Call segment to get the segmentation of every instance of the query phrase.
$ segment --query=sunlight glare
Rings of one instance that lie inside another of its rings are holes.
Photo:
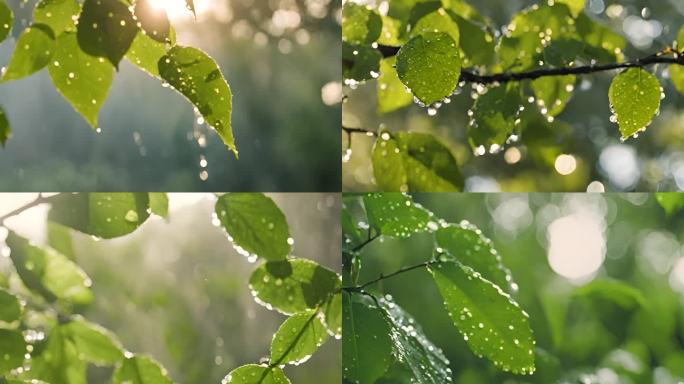
[[[161,10],[166,10],[167,13],[170,20],[176,20],[186,18],[192,18],[192,13],[187,7],[185,0],[150,0],[151,5],[155,8]],[[207,12],[210,7],[210,0],[194,0],[195,8],[198,16]]]
[[[591,215],[577,214],[573,214],[556,219],[548,226],[548,239],[549,243],[548,254],[548,263],[556,273],[572,280],[581,280],[592,276],[600,267],[605,259],[606,249],[606,241],[604,233],[604,226],[599,218]]]

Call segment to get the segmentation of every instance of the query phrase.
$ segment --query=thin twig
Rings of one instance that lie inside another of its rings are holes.
[[[351,292],[363,292],[365,288],[369,286],[377,283],[384,280],[416,269],[425,268],[429,267],[431,265],[439,263],[440,261],[436,259],[405,267],[387,275],[382,275],[361,285],[350,287],[344,287],[341,289]]]
[[[379,135],[376,132],[369,130],[361,128],[353,128],[342,126],[342,130],[348,134],[357,133],[362,133],[371,136],[375,136]]]
[[[37,198],[31,202],[24,205],[0,217],[0,225],[4,225],[4,221],[9,218],[20,214],[29,209],[37,206],[43,204],[51,202],[54,196],[46,197],[41,194],[39,194]]]

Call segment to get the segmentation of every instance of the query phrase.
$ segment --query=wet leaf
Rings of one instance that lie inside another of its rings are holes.
[[[415,204],[410,196],[400,193],[377,193],[364,195],[364,203],[370,226],[376,228],[383,235],[401,238],[409,238],[412,234],[427,231],[427,226],[430,219],[430,213],[422,207]]]
[[[127,4],[117,0],[84,0],[83,9],[80,15],[77,30],[78,43],[83,51],[92,56],[107,58],[116,68],[129,49],[138,31],[137,24]]]
[[[0,42],[4,41],[9,35],[13,25],[13,13],[4,0],[0,1]]]
[[[114,372],[112,379],[112,384],[173,384],[172,380],[167,375],[166,370],[150,357],[135,355],[123,359]]]
[[[396,63],[396,56],[392,56],[381,60],[379,68],[380,74],[377,85],[378,113],[385,114],[413,104],[413,96],[400,80],[394,67]]]
[[[20,331],[9,330],[0,328],[0,354],[3,358],[0,361],[0,375],[3,375],[7,373],[11,370],[22,366],[24,360],[24,356],[27,352],[26,345],[23,335]]]
[[[80,194],[63,194],[53,200],[52,207],[48,215],[48,219],[55,222],[93,236],[108,239],[125,235],[134,231],[149,217],[149,198],[147,193],[84,193]]]
[[[328,300],[323,306],[320,314],[321,320],[329,335],[339,339],[342,337],[342,293],[336,293],[328,299]]]
[[[123,348],[113,334],[107,330],[93,323],[87,321],[81,317],[77,316],[69,322],[60,326],[62,334],[66,336],[70,342],[74,344],[75,348],[79,353],[80,359],[87,362],[102,366],[109,365],[114,365],[122,359],[123,355]]]
[[[86,384],[86,364],[79,356],[79,352],[76,346],[70,339],[68,334],[61,326],[57,326],[50,333],[47,339],[46,346],[38,355],[34,355],[31,370],[25,372],[23,378],[40,379],[51,384]]]
[[[516,131],[522,102],[519,85],[513,83],[491,88],[485,94],[478,97],[475,102],[472,109],[473,114],[468,129],[469,142],[477,155],[482,155],[488,152],[497,153],[503,147],[510,135]]]
[[[138,33],[126,55],[126,59],[152,76],[161,79],[159,71],[159,62],[168,52],[170,46],[166,43],[156,41],[149,36],[143,33]],[[169,39],[172,45],[175,44],[175,31],[171,27]]]
[[[364,302],[354,301],[346,295],[343,298],[343,318],[342,361],[344,369],[343,374],[344,379],[359,384],[372,384],[386,372],[391,362],[392,342],[390,338],[390,328],[382,313],[379,309]]]
[[[471,349],[476,355],[488,358],[500,369],[518,374],[530,374],[534,372],[534,341],[527,314],[510,297],[494,284],[482,278],[480,274],[469,267],[452,262],[441,262],[429,268],[442,296],[449,315]]]
[[[89,278],[84,271],[65,256],[50,248],[41,248],[32,244],[26,239],[10,232],[6,241],[7,245],[11,250],[10,256],[18,273],[26,287],[44,297],[47,301],[52,302],[58,300],[63,300],[77,304],[86,304],[92,301],[93,297],[90,287],[91,283]]]
[[[0,288],[0,322],[11,323],[20,319],[22,314],[22,306],[18,298],[9,292],[5,290]]]
[[[664,210],[667,215],[670,216],[680,211],[684,206],[684,194],[676,192],[660,192],[655,194],[655,197],[658,203]]]
[[[51,58],[55,48],[55,42],[53,34],[49,27],[39,24],[35,24],[31,27],[28,27],[22,32],[17,40],[16,47],[4,74],[2,78],[3,82],[20,79],[36,72],[47,66]]]
[[[410,39],[400,50],[397,56],[396,68],[400,79],[423,104],[430,105],[451,95],[456,88],[460,77],[461,69],[461,64],[458,45],[449,34],[441,32],[428,32]]]
[[[679,93],[684,94],[684,65],[670,65],[669,68],[670,76],[675,87]],[[679,31],[677,39],[677,47],[681,56],[681,52],[684,52],[684,26]]]
[[[419,19],[413,26],[409,34],[409,38],[415,36],[433,32],[443,32],[448,34],[457,45],[460,41],[460,33],[458,24],[453,20],[444,8],[439,8],[438,10],[427,14]]]
[[[10,124],[5,112],[3,108],[0,105],[0,143],[4,147],[7,141],[12,137],[12,133]]]
[[[382,56],[380,52],[370,47],[364,46],[356,46],[343,42],[342,55],[344,64],[343,73],[345,79],[352,79],[360,82],[372,79],[377,76],[380,70],[379,67]]]
[[[169,202],[167,193],[149,193],[149,203],[151,212],[157,215],[165,218],[168,217],[168,208]]]
[[[51,62],[48,67],[50,76],[55,87],[58,91],[74,108],[77,112],[81,114],[92,127],[96,128],[98,124],[98,113],[104,103],[112,84],[113,72],[113,66],[101,58],[95,58],[80,50],[75,33],[65,33],[56,39],[55,51]]]
[[[33,22],[37,24],[43,24],[49,26],[53,32],[55,37],[57,37],[66,31],[71,32],[76,32],[75,18],[80,14],[81,8],[80,4],[75,0],[41,0],[36,6],[33,13]]]
[[[493,63],[495,56],[495,40],[491,34],[484,28],[480,25],[472,21],[457,15],[451,14],[452,19],[458,24],[460,33],[464,38],[460,40],[460,47],[462,51],[462,67],[479,66],[488,66]]]
[[[340,288],[340,277],[334,272],[325,268],[310,260],[304,259],[291,259],[280,261],[273,261],[262,264],[252,272],[249,284],[256,300],[287,315],[293,314],[316,308],[321,305]]]
[[[198,109],[207,123],[219,134],[226,146],[237,155],[231,124],[232,102],[232,94],[229,86],[215,61],[205,53],[198,49],[190,47],[175,46],[163,57],[159,61],[159,72],[162,78],[183,95]]]
[[[298,365],[308,360],[315,351],[327,340],[329,336],[324,326],[319,319],[317,310],[312,310],[293,315],[286,320],[277,331],[274,336],[271,345],[271,356],[270,361],[272,365],[276,365],[291,364]]]
[[[405,41],[401,36],[401,28],[402,24],[401,21],[388,16],[382,16],[382,30],[380,35],[376,42],[379,44],[389,46],[398,47],[402,45]]]
[[[358,4],[351,2],[346,2],[343,7],[342,37],[343,41],[356,45],[369,44],[377,40],[380,35],[382,28],[382,20],[379,14],[365,5]]]
[[[609,89],[609,99],[623,138],[627,138],[646,129],[660,108],[661,92],[660,84],[658,80],[655,76],[641,68],[631,68],[614,77]]]
[[[140,26],[147,36],[159,42],[165,43],[169,39],[171,26],[165,9],[160,9],[156,7],[148,0],[137,0],[135,4],[134,13]]]
[[[289,380],[285,375],[281,368],[277,367],[271,367],[264,365],[251,364],[242,366],[230,372],[222,382],[228,384],[290,384]]]
[[[567,75],[565,76],[555,76],[543,77],[536,79],[531,82],[531,87],[535,95],[537,103],[544,115],[549,116],[556,116],[562,112],[573,93],[576,80],[574,75]]]
[[[215,213],[236,247],[240,247],[239,252],[248,255],[253,255],[270,261],[283,260],[288,256],[291,250],[289,228],[285,216],[275,203],[268,197],[260,193],[230,193],[220,196],[215,207]]]

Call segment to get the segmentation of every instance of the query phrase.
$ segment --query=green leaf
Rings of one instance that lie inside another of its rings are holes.
[[[7,5],[4,0],[0,2],[0,42],[4,41],[9,35],[13,25],[13,13],[11,9]]]
[[[83,193],[79,194],[63,194],[53,200],[52,206],[47,219],[93,236],[108,239],[125,235],[134,231],[149,217],[149,198],[147,193]]]
[[[346,295],[343,298],[343,328],[342,351],[343,375],[344,379],[359,384],[372,384],[386,372],[391,362],[392,343],[390,337],[390,328],[382,313],[379,309],[364,302],[354,301]]]
[[[289,380],[285,375],[281,368],[277,367],[271,367],[264,365],[249,364],[239,367],[231,372],[224,378],[222,382],[228,384],[290,384]]]
[[[22,306],[18,298],[4,289],[0,289],[0,322],[8,323],[12,323],[20,319],[23,311]]]
[[[323,306],[319,315],[323,324],[325,327],[329,335],[339,339],[342,337],[342,293],[336,293],[329,298]]]
[[[71,232],[69,228],[60,224],[48,220],[47,225],[47,233],[49,246],[70,259],[75,260],[74,253]]]
[[[36,355],[32,355],[32,369],[25,372],[21,378],[40,379],[51,384],[86,384],[86,363],[79,357],[79,351],[74,343],[70,340],[63,327],[57,326],[50,333],[47,340],[45,348]]]
[[[60,36],[64,31],[72,32],[76,32],[76,26],[75,21],[81,10],[80,4],[75,0],[41,0],[36,6],[33,13],[33,22],[37,24],[43,24],[49,26],[56,37]]]
[[[345,79],[351,79],[359,82],[372,79],[378,76],[379,67],[382,56],[380,52],[373,48],[365,46],[356,46],[343,42],[342,48],[343,68],[343,75]],[[349,81],[345,83],[351,83]]]
[[[40,380],[23,380],[7,379],[7,384],[49,384],[45,382]]]
[[[32,244],[26,239],[17,235],[13,232],[9,232],[6,242],[11,251],[10,256],[19,275],[26,286],[44,297],[49,301],[64,300],[79,304],[85,304],[91,302],[93,298],[90,288],[91,282],[83,270],[65,256],[50,248],[40,248]]]
[[[79,316],[77,316],[69,322],[60,326],[64,335],[72,342],[79,353],[79,358],[84,361],[102,366],[109,365],[114,365],[123,358],[123,348],[112,333],[98,325],[89,322]]]
[[[130,47],[138,31],[137,24],[130,10],[128,5],[118,0],[84,0],[83,9],[80,15],[77,30],[78,43],[83,51],[92,56],[103,57],[109,60],[114,67],[118,68],[119,63]]]
[[[681,210],[684,206],[684,194],[676,192],[659,192],[655,194],[655,196],[658,203],[664,210],[667,215],[670,216],[676,213]]]
[[[167,193],[149,193],[149,203],[151,212],[157,215],[165,218],[168,217],[168,208],[169,202]]]
[[[162,78],[183,95],[194,105],[202,115],[207,123],[218,133],[228,148],[238,155],[234,140],[231,124],[232,100],[231,90],[215,61],[205,53],[198,49],[190,47],[174,46],[166,55],[159,60],[159,72]]]
[[[21,367],[24,361],[24,356],[27,352],[26,344],[23,336],[20,331],[8,330],[0,328],[0,354],[3,358],[0,359],[0,376],[1,376],[16,368]]]
[[[487,66],[491,65],[495,57],[495,40],[488,30],[470,20],[451,13],[451,18],[455,20],[459,27],[460,34],[467,37],[460,40],[460,47],[462,51],[462,67],[481,66]]]
[[[615,76],[609,88],[609,99],[614,116],[611,120],[616,119],[623,139],[638,135],[638,133],[645,130],[659,110],[662,90],[659,81],[655,76],[641,68],[631,68]]]
[[[537,104],[540,108],[543,114],[547,116],[556,116],[562,112],[573,93],[576,80],[575,75],[568,75],[564,76],[559,76],[543,77],[536,79],[531,82],[531,87],[537,99]]]
[[[396,56],[392,56],[381,60],[379,68],[380,74],[378,78],[377,87],[378,113],[385,114],[412,104],[413,100],[413,96],[400,80],[395,69],[396,60]]]
[[[150,357],[137,355],[133,356],[130,355],[121,361],[114,372],[112,379],[112,384],[173,384],[172,380],[168,376],[166,370]]]
[[[138,33],[126,55],[126,59],[152,76],[161,79],[159,71],[159,62],[168,52],[170,46],[166,43],[156,41],[149,36],[143,33]],[[175,30],[171,28],[169,37],[171,45],[175,45]]]
[[[0,105],[0,143],[4,147],[7,141],[12,137],[12,133],[10,124],[5,112],[3,108]]]
[[[585,44],[583,56],[588,60],[595,60],[601,62],[616,62],[624,60],[624,56],[623,52],[626,46],[625,38],[620,34],[615,32],[583,13],[577,17],[576,22],[577,31],[580,41]]]
[[[270,359],[271,365],[275,365],[280,366],[286,364],[291,364],[298,365],[308,360],[315,351],[326,341],[329,336],[324,326],[318,317],[318,309],[294,314],[285,321],[274,335],[271,345],[271,355]]]
[[[375,194],[369,194],[364,196],[364,203],[369,223],[369,225],[379,230],[382,235],[401,238],[409,238],[412,234],[427,231],[430,220],[431,213],[415,203],[410,196],[400,193],[377,193]]]
[[[290,254],[292,241],[289,234],[289,228],[285,216],[275,203],[268,197],[260,193],[229,193],[219,197],[215,207],[215,213],[239,252],[247,256],[252,255],[271,261],[283,260]]]
[[[472,119],[469,124],[468,129],[469,142],[476,155],[483,155],[487,153],[498,153],[503,147],[510,135],[514,134],[520,123],[519,117],[521,110],[522,102],[519,85],[511,83],[507,85],[489,88],[487,92],[477,98],[472,109]]]
[[[140,26],[146,35],[159,42],[165,42],[169,39],[171,26],[165,9],[160,9],[156,7],[148,0],[138,0],[135,4],[134,13]]]
[[[400,79],[423,104],[430,105],[451,95],[456,88],[460,78],[461,64],[458,45],[449,34],[441,32],[429,32],[413,37],[398,52],[396,65],[398,75]]]
[[[430,13],[422,17],[413,25],[408,37],[413,37],[427,33],[438,32],[443,32],[448,34],[457,45],[460,41],[460,33],[458,24],[453,20],[444,8],[439,8],[438,10]]]
[[[675,64],[669,66],[669,70],[671,79],[675,87],[679,93],[684,94],[684,65],[673,65]],[[681,56],[681,52],[684,52],[684,26],[679,31],[677,39],[677,48]]]
[[[65,33],[57,38],[52,61],[48,67],[49,73],[55,87],[59,92],[74,108],[77,112],[81,114],[92,127],[97,127],[97,119],[98,113],[104,102],[111,87],[113,75],[113,67],[103,59],[93,57],[80,50],[75,33]]]
[[[363,236],[358,226],[354,223],[353,218],[349,210],[345,204],[342,209],[341,216],[343,234],[346,240],[348,240],[348,244],[354,244],[359,243],[363,240]]]
[[[346,2],[343,7],[342,37],[343,41],[355,45],[370,44],[377,40],[381,33],[382,27],[382,20],[379,14],[367,6],[358,4],[351,2]]]
[[[527,314],[510,297],[494,284],[482,278],[481,274],[468,267],[452,262],[441,262],[429,268],[442,296],[449,315],[471,349],[476,355],[488,358],[500,369],[518,374],[530,374],[534,372],[534,341]]]
[[[379,44],[389,46],[398,47],[402,45],[405,41],[401,36],[401,29],[402,25],[401,21],[388,16],[382,16],[382,30],[380,35],[376,42]]]
[[[254,270],[250,278],[250,288],[258,302],[262,303],[270,309],[275,309],[285,314],[289,315],[316,308],[323,303],[340,288],[340,277],[336,273],[325,268],[310,260],[304,259],[291,259],[279,261],[272,261],[262,264]]]
[[[508,292],[515,291],[517,286],[513,282],[510,272],[502,263],[501,257],[494,247],[492,241],[483,235],[481,230],[467,221],[464,221],[459,224],[451,224],[447,226],[441,226],[435,233],[435,242],[437,247],[442,249],[452,259],[472,268],[480,273],[483,278],[496,285],[503,290]]]
[[[15,50],[11,58],[5,73],[2,78],[2,82],[16,80],[30,75],[44,68],[49,62],[52,56],[55,46],[55,42],[53,34],[49,27],[39,24],[34,24],[33,26],[25,29],[18,38]]]
[[[372,157],[375,178],[378,185],[383,191],[428,191],[432,192],[449,191],[460,191],[463,187],[464,181],[456,160],[450,150],[433,136],[429,134],[406,132],[399,132],[393,135],[384,131],[374,145]]]
[[[582,297],[594,301],[599,307],[603,307],[608,302],[615,304],[626,310],[630,310],[646,306],[647,301],[643,294],[637,289],[621,281],[610,279],[599,279],[591,282],[575,290],[574,297]]]
[[[444,355],[442,351],[429,340],[414,318],[395,303],[390,300],[380,298],[379,303],[390,323],[390,334],[393,344],[393,353],[396,360],[406,365],[412,373],[412,382],[427,384],[441,384],[451,382],[451,372],[448,359]]]
[[[566,5],[567,5],[574,17],[577,17],[583,10],[586,4],[586,0],[557,0],[558,3],[562,3]]]

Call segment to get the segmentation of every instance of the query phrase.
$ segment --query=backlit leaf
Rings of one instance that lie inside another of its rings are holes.
[[[123,355],[123,348],[113,334],[107,330],[80,317],[75,317],[72,321],[60,326],[63,333],[76,348],[79,352],[79,355],[82,360],[99,365],[114,365],[122,359]]]
[[[430,219],[430,212],[413,202],[410,196],[400,193],[377,193],[364,195],[364,204],[370,225],[379,230],[381,234],[394,237],[403,238],[409,237],[413,234],[423,232],[427,230]]]
[[[20,319],[22,312],[22,306],[18,298],[4,289],[0,289],[0,322],[11,323]]]
[[[585,44],[583,56],[589,60],[595,60],[599,62],[616,62],[624,60],[624,56],[623,52],[626,46],[626,39],[620,34],[615,32],[608,27],[594,20],[582,12],[576,19],[576,26],[580,41]]]
[[[443,32],[449,34],[449,35],[457,45],[460,41],[460,33],[458,24],[451,18],[445,9],[439,8],[438,10],[430,13],[422,17],[413,25],[409,35],[411,37],[432,32]]]
[[[396,63],[396,56],[392,56],[381,60],[379,69],[380,73],[377,84],[378,113],[385,114],[410,105],[413,103],[413,96],[400,80],[394,67]]]
[[[612,111],[618,123],[622,138],[626,139],[645,130],[659,110],[662,91],[658,80],[655,76],[641,68],[632,68],[615,76],[609,88],[609,99]]]
[[[221,381],[226,384],[290,384],[289,380],[285,375],[281,368],[277,367],[271,367],[264,365],[251,364],[242,366],[232,371]]]
[[[684,194],[675,192],[660,192],[655,194],[655,197],[660,206],[664,209],[665,213],[669,216],[674,214],[681,210],[684,206]]]
[[[30,75],[40,70],[48,65],[54,51],[55,46],[55,42],[53,34],[49,27],[41,24],[36,24],[25,29],[18,38],[15,50],[13,54],[2,78],[2,82],[16,80]]]
[[[401,36],[401,28],[402,24],[401,21],[388,16],[382,16],[382,30],[380,35],[376,42],[379,44],[389,46],[399,47],[405,42]]]
[[[137,0],[135,4],[134,13],[141,28],[149,37],[159,42],[165,42],[169,39],[171,26],[165,9],[160,9],[150,2],[150,0]]]
[[[4,358],[0,358],[0,375],[3,375],[7,373],[11,370],[22,366],[24,360],[24,356],[27,352],[26,345],[23,335],[20,331],[9,330],[0,328],[0,356]]]
[[[78,42],[82,50],[90,55],[108,59],[111,64],[118,68],[119,63],[130,47],[137,33],[138,29],[128,5],[119,0],[84,0],[83,9],[80,15],[77,30]]]
[[[41,0],[36,6],[33,15],[33,22],[37,24],[43,24],[49,26],[56,38],[65,31],[76,32],[76,27],[75,20],[81,10],[80,4],[75,0]]]
[[[366,6],[350,2],[346,2],[343,7],[342,37],[343,41],[356,45],[369,44],[377,40],[380,35],[382,28],[382,19],[378,13]]]
[[[576,79],[574,75],[567,75],[565,76],[555,76],[543,77],[536,79],[531,82],[531,87],[536,97],[536,101],[542,112],[548,116],[556,116],[562,112],[573,93]]]
[[[74,261],[74,254],[71,230],[67,227],[51,221],[47,221],[47,234],[49,246]]]
[[[684,65],[670,65],[669,70],[671,79],[675,87],[679,93],[684,94]],[[677,39],[677,48],[680,52],[684,52],[684,26],[679,31]]]
[[[143,33],[138,33],[126,55],[126,59],[135,65],[154,77],[161,78],[159,71],[159,61],[168,53],[169,47],[167,43],[156,41],[149,36]],[[175,44],[175,31],[171,28],[169,37],[171,44]]]
[[[165,193],[161,193],[149,193],[149,203],[151,212],[159,216],[166,218],[168,215],[168,208],[169,204],[168,195]]]
[[[167,375],[166,370],[150,357],[134,355],[136,356],[128,356],[122,360],[114,372],[112,379],[112,384],[173,384],[172,380]]]
[[[32,363],[31,370],[25,372],[22,378],[39,379],[52,384],[86,384],[86,363],[80,358],[78,349],[74,343],[70,340],[69,336],[62,327],[56,326],[49,334],[45,348],[38,354],[32,356]]]
[[[586,4],[586,0],[556,0],[560,3],[566,4],[570,10],[573,15],[573,16],[577,17],[583,10]]]
[[[273,365],[293,364],[298,365],[308,360],[315,351],[326,341],[329,336],[324,326],[319,319],[317,310],[311,310],[293,315],[286,320],[277,331],[274,336],[271,345],[271,356],[270,360]]]

